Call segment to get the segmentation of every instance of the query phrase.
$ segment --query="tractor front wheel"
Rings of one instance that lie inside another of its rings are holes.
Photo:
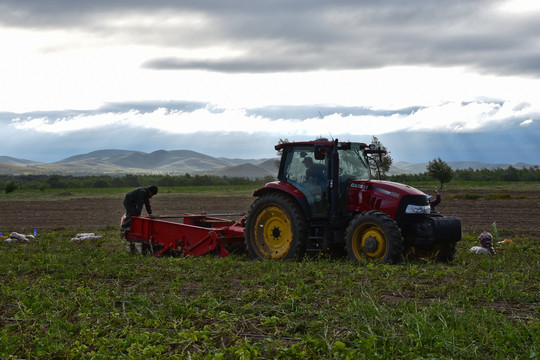
[[[302,257],[305,253],[307,233],[307,227],[305,217],[300,207],[295,201],[284,194],[274,193],[268,193],[257,199],[252,205],[247,216],[245,226],[245,238],[246,246],[251,256],[256,259],[265,259],[278,260],[296,258]]]
[[[350,223],[346,232],[346,245],[349,258],[359,261],[363,259],[370,261],[384,263],[396,263],[400,261],[403,248],[403,242],[400,231],[395,222],[385,213],[378,211],[368,211],[358,214]]]

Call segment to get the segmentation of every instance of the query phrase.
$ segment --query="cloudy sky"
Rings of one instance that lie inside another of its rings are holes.
[[[128,149],[144,151],[188,149],[214,156],[245,158],[273,157],[278,139],[305,140],[321,137],[367,142],[375,135],[389,149],[395,161],[424,162],[439,157],[446,161],[473,160],[493,163],[540,162],[540,0],[383,0],[379,1],[357,0],[182,0],[0,0],[0,155],[50,162],[99,149]]]

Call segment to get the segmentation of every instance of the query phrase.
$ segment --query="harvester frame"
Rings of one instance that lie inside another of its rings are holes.
[[[127,241],[127,251],[134,253],[146,253],[155,256],[161,256],[165,254],[192,256],[201,256],[211,253],[223,257],[229,256],[225,245],[236,244],[243,248],[244,244],[244,216],[238,221],[223,218],[220,216],[236,216],[244,214],[207,214],[203,212],[199,214],[164,215],[153,217],[132,216],[130,230],[122,233]],[[170,221],[172,219],[180,219],[184,222]]]

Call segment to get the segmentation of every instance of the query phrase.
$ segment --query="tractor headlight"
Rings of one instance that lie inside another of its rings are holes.
[[[407,214],[429,214],[430,212],[430,206],[428,205],[417,205],[409,204],[406,209],[405,212]]]

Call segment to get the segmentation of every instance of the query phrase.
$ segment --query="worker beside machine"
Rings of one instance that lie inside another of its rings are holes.
[[[152,185],[148,187],[141,187],[133,190],[127,193],[123,201],[123,204],[126,210],[126,214],[122,219],[122,224],[121,226],[122,230],[129,230],[131,223],[131,216],[140,216],[143,206],[144,205],[149,216],[152,216],[152,211],[151,206],[149,201],[152,197],[158,193],[158,189],[156,185]]]

